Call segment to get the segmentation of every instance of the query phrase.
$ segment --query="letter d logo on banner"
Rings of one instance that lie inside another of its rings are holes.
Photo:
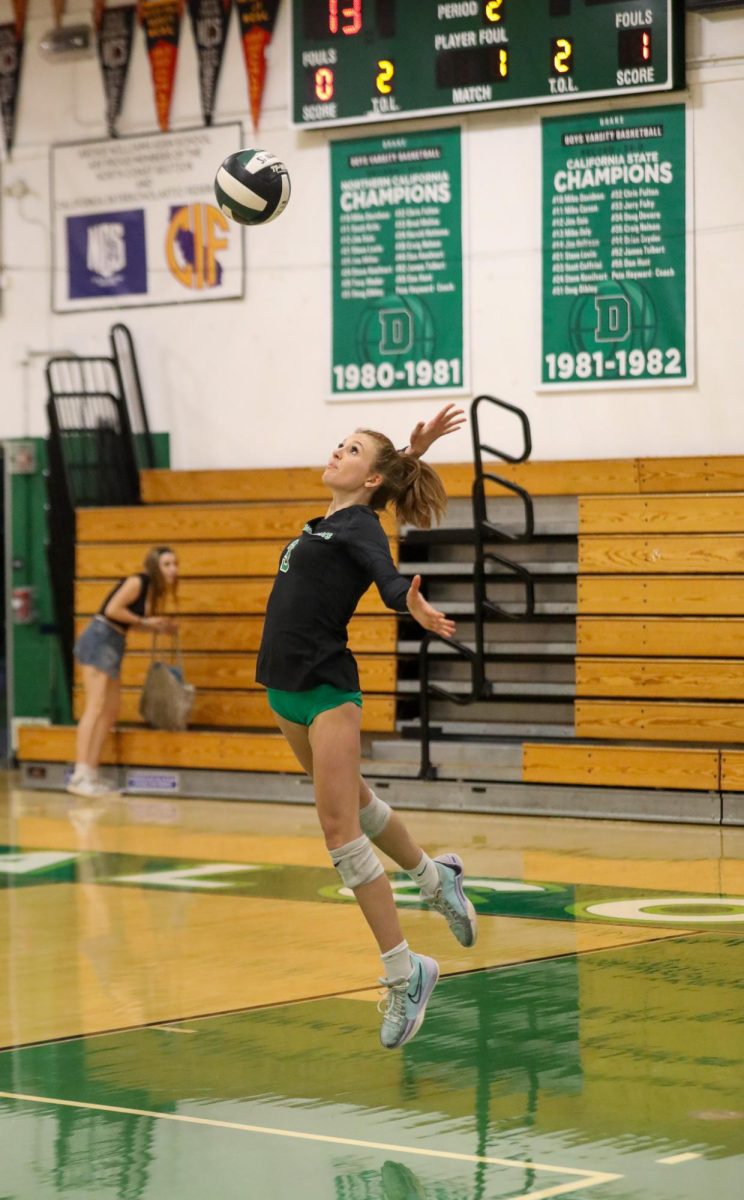
[[[381,309],[378,314],[380,325],[380,335],[379,350],[382,355],[400,354],[409,352],[413,344],[414,338],[414,326],[412,314],[402,307],[398,309]]]
[[[630,336],[631,328],[631,308],[629,300],[624,295],[597,295],[594,300],[597,319],[595,338],[597,342],[619,342],[624,341]]]

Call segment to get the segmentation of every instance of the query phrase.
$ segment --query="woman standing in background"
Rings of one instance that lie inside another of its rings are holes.
[[[120,579],[111,590],[75,645],[74,653],[80,665],[85,694],[85,707],[78,724],[75,768],[67,787],[67,792],[84,797],[98,797],[114,793],[118,790],[99,778],[98,769],[101,751],[106,737],[118,720],[120,705],[120,669],[126,646],[126,635],[130,628],[148,629],[156,633],[175,633],[178,627],[172,618],[162,613],[167,598],[175,601],[178,573],[178,562],[175,552],[166,545],[151,548],[145,558],[141,572]]]

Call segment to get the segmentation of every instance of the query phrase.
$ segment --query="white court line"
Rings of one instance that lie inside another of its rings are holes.
[[[687,1152],[676,1155],[658,1159],[657,1163],[668,1165],[674,1165],[697,1159],[701,1157],[701,1153],[691,1152]]]
[[[151,1030],[165,1031],[171,1033],[183,1035],[186,1034],[197,1034],[198,1031],[193,1029],[182,1028],[172,1025],[165,1024],[161,1025],[150,1025],[142,1027],[143,1031]]]
[[[531,1200],[545,1200],[563,1193],[622,1179],[622,1175],[515,1160],[413,1147],[342,1137],[301,1132],[185,1115],[22,1094],[0,1091],[0,1099],[114,1113],[254,1133],[300,1140],[414,1155],[425,1157],[551,1172],[576,1177],[568,1182],[525,1194]]]

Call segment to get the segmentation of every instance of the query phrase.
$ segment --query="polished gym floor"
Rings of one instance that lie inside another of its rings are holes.
[[[439,916],[422,909],[405,876],[391,874],[411,946],[439,958],[442,975],[418,1038],[396,1053],[380,1048],[376,952],[359,913],[330,868],[312,808],[137,796],[94,805],[55,793],[20,791],[9,775],[0,781],[0,974],[6,991],[0,1009],[0,1200],[202,1200],[499,1200],[567,1195],[593,1200],[742,1200],[744,1188],[744,829],[445,814],[410,813],[409,827],[431,854],[457,849],[465,860],[469,891],[481,917],[478,945],[469,953],[456,944]]]

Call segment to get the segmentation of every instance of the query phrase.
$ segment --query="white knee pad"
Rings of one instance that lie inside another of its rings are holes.
[[[353,890],[362,885],[370,883],[383,874],[383,867],[373,850],[367,836],[364,834],[353,841],[330,851],[331,858],[345,886]]]
[[[363,832],[372,840],[379,836],[386,826],[392,814],[392,809],[387,803],[372,792],[372,798],[370,803],[360,809],[360,824]]]

